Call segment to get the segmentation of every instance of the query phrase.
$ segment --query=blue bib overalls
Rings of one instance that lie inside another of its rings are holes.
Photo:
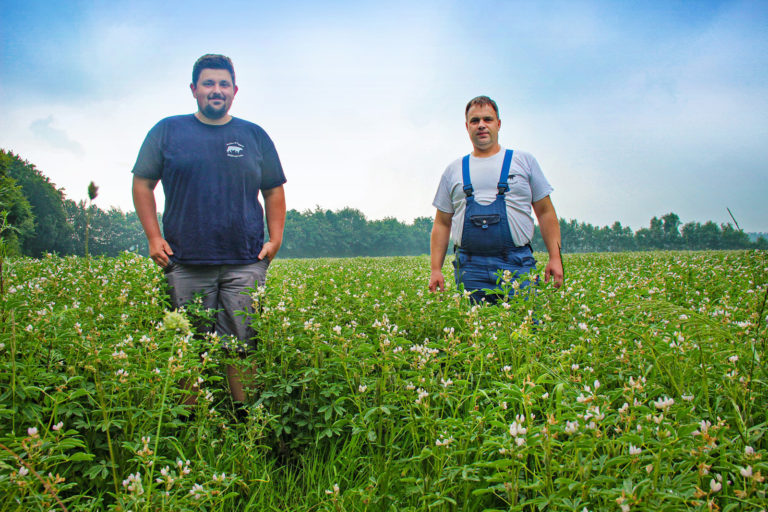
[[[476,202],[469,172],[469,154],[462,159],[463,190],[466,196],[466,206],[460,247],[455,248],[456,254],[454,265],[457,285],[463,284],[465,290],[471,292],[471,297],[475,302],[484,298],[488,302],[495,303],[499,296],[495,294],[486,294],[483,289],[502,290],[497,282],[499,271],[509,270],[515,276],[525,274],[534,269],[536,264],[530,245],[516,246],[511,234],[507,217],[505,195],[509,190],[508,177],[513,154],[513,150],[506,150],[495,200],[487,205],[481,205]],[[527,286],[529,281],[520,283],[521,288]]]

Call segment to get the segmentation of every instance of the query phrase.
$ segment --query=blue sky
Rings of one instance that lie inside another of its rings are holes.
[[[195,111],[196,106],[188,88],[193,61],[203,53],[223,53],[234,59],[239,89],[231,114],[261,124],[273,138],[285,167],[288,207],[298,209],[355,207],[372,219],[392,216],[404,221],[435,214],[431,204],[441,173],[451,161],[472,150],[464,128],[463,109],[470,97],[487,93],[501,106],[501,145],[532,152],[555,189],[551,196],[560,217],[602,226],[618,221],[636,230],[647,225],[651,217],[676,212],[683,221],[729,222],[728,206],[746,231],[768,231],[768,2],[585,1],[541,2],[350,2],[226,2],[169,1],[57,2],[0,0],[0,110],[0,145],[35,164],[73,199],[85,199],[90,180],[101,186],[97,205],[131,210],[130,172],[145,134],[162,117]]]

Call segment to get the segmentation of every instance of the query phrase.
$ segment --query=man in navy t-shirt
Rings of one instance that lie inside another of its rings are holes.
[[[198,112],[165,118],[151,129],[141,147],[133,172],[133,196],[135,208],[149,242],[150,257],[165,270],[174,307],[180,307],[201,295],[204,308],[216,310],[215,333],[223,339],[225,348],[243,352],[253,344],[255,334],[246,315],[236,314],[239,310],[254,315],[253,300],[246,290],[265,285],[267,267],[281,246],[286,213],[283,185],[286,181],[278,155],[270,138],[260,126],[230,115],[229,110],[237,90],[233,65],[229,57],[208,54],[198,59],[193,68],[191,91],[198,104]],[[227,372],[233,399],[241,404],[245,399],[242,372],[230,366]],[[158,223],[154,190],[158,181],[162,182],[165,199],[162,234]],[[264,213],[270,240],[265,242]],[[264,200],[264,209],[259,201],[259,192]]]

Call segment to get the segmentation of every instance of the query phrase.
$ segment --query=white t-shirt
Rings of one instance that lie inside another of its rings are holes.
[[[531,242],[534,234],[534,221],[532,215],[532,203],[549,196],[554,189],[544,176],[536,159],[529,153],[515,149],[510,167],[508,182],[509,189],[505,197],[509,227],[515,245],[522,246]],[[462,159],[460,158],[450,164],[443,173],[433,203],[438,210],[452,215],[451,239],[460,246],[462,235],[466,198],[463,188],[462,169]],[[469,155],[469,172],[475,199],[481,205],[489,204],[495,200],[505,152],[504,147],[492,157],[480,158]]]

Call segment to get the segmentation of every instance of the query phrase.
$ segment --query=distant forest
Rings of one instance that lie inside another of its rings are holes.
[[[90,202],[71,200],[32,164],[9,151],[0,150],[0,249],[8,256],[40,257],[48,253],[71,255],[115,256],[126,250],[148,255],[147,242],[137,216],[133,211],[125,213],[115,207],[105,211]],[[288,210],[283,244],[278,257],[291,258],[417,255],[428,254],[432,218],[421,216],[408,225],[396,219],[368,220],[361,211],[349,208],[333,211],[318,208],[301,212]],[[725,224],[690,222],[683,224],[674,212],[659,217],[652,217],[648,227],[635,231],[616,222],[612,226],[598,227],[575,220],[560,220],[563,252],[645,251],[652,250],[768,249],[768,238],[746,233],[729,223]],[[533,245],[535,251],[546,251],[537,226]]]

